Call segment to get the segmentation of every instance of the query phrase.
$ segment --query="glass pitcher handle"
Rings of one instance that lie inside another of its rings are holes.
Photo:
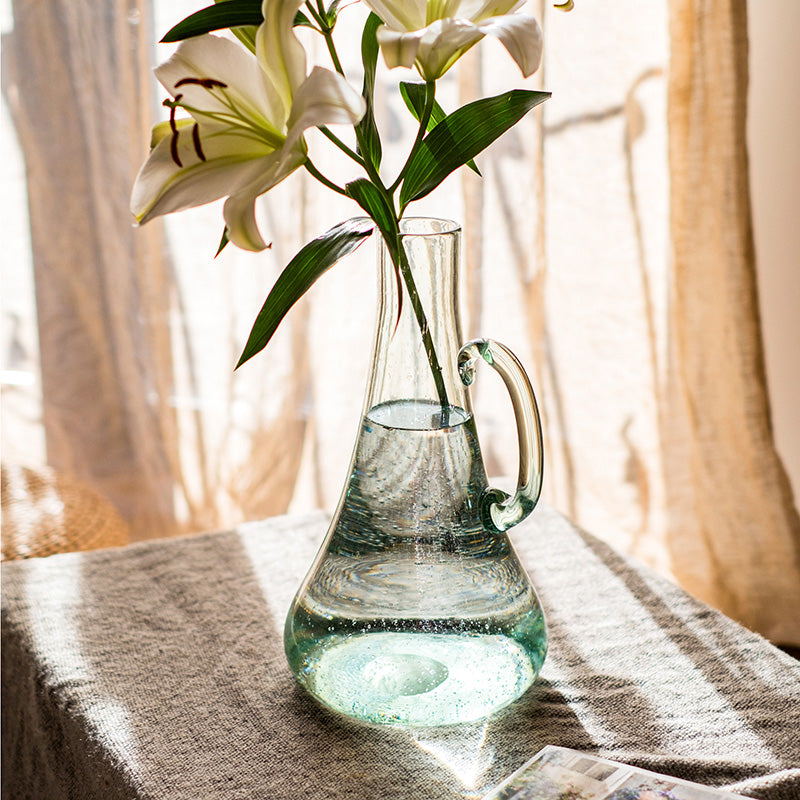
[[[490,530],[502,532],[517,524],[531,513],[540,497],[543,474],[543,443],[541,422],[536,399],[526,372],[514,354],[502,344],[490,339],[476,339],[465,344],[459,351],[458,366],[462,382],[468,387],[474,382],[478,358],[482,359],[499,373],[509,392],[516,419],[519,449],[519,469],[516,493],[511,496],[499,489],[487,488],[480,499],[482,522]]]

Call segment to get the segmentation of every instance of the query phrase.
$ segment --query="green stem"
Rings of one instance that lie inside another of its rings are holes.
[[[316,179],[321,183],[330,189],[344,196],[348,196],[344,189],[331,181],[327,178],[316,168],[311,160],[307,158],[304,165],[307,171]]]
[[[327,26],[324,19],[320,15],[314,8],[311,3],[307,1],[305,4],[306,8],[314,21],[319,25],[319,29],[323,34]]]
[[[320,132],[328,138],[331,142],[360,166],[366,169],[365,160],[342,141],[328,128],[324,125],[319,127]]]
[[[342,143],[326,129],[321,129],[326,136],[355,160],[364,168],[371,182],[383,191],[386,191],[378,173],[368,159],[363,158]],[[342,77],[346,77],[333,40],[332,30],[323,28],[322,33],[325,39],[328,51],[335,69]],[[366,144],[363,139],[363,134],[358,125],[354,125],[354,129],[359,148],[363,152],[367,152]],[[388,192],[390,200],[392,192]]]
[[[346,77],[333,41],[332,30],[325,28],[321,31],[325,39],[328,51],[335,69],[339,74]]]
[[[383,193],[394,216],[393,226],[396,231],[396,247],[389,249],[397,251],[399,263],[393,260],[400,273],[405,284],[421,336],[443,414],[450,408],[444,379],[425,312],[415,282],[399,231],[399,218],[394,208],[393,194],[402,180],[407,162],[394,185],[387,189],[383,183],[377,171],[368,159],[362,158],[325,127],[320,127],[321,132],[340,149],[365,169],[371,182]],[[435,82],[429,80],[426,85],[426,101],[420,121],[420,126],[409,159],[425,135],[434,104]],[[337,52],[331,30],[322,24],[322,32],[334,67],[339,74],[346,77]],[[359,126],[354,126],[359,147],[362,152],[367,152]],[[329,185],[326,179],[314,170],[311,174]],[[306,167],[311,171],[308,161]]]
[[[409,261],[402,240],[402,235],[397,233],[396,249],[400,263],[394,263],[399,269],[407,289],[410,300],[420,332],[423,344],[431,371],[443,416],[449,407],[449,403],[446,386],[425,312],[416,285]]]

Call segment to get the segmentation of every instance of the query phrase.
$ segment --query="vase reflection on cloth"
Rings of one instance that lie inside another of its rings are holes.
[[[319,554],[294,599],[286,621],[285,644],[289,664],[299,683],[330,709],[370,722],[411,726],[434,726],[482,719],[522,695],[535,680],[547,650],[546,626],[538,598],[504,531],[531,512],[540,492],[542,473],[541,431],[536,403],[525,373],[510,351],[495,342],[481,339],[461,347],[458,301],[459,226],[446,220],[414,218],[400,221],[407,271],[396,270],[385,245],[381,248],[380,305],[377,332],[362,421],[347,482]],[[466,387],[472,380],[479,360],[494,365],[508,387],[516,415],[520,446],[518,491],[512,498],[488,485]]]

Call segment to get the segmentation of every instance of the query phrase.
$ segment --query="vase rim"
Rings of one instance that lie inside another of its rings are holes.
[[[418,237],[450,235],[460,233],[461,229],[460,223],[454,221],[446,218],[441,218],[430,216],[421,215],[402,218],[399,222],[401,235]]]

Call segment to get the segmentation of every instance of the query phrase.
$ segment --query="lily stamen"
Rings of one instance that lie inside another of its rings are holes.
[[[202,161],[206,161],[206,158],[203,152],[201,147],[199,131],[199,127],[197,123],[194,123],[192,131],[192,138],[195,151],[198,157]]]
[[[198,85],[208,90],[210,90],[216,87],[221,88],[228,88],[225,83],[213,78],[205,78],[188,77],[181,79],[175,83],[175,88],[185,85]]]
[[[179,94],[175,96],[174,102],[170,103],[170,126],[172,133],[170,147],[171,157],[178,167],[182,168],[182,163],[179,156],[178,149],[178,140],[179,132],[175,117],[175,110],[179,102],[183,95]]]

